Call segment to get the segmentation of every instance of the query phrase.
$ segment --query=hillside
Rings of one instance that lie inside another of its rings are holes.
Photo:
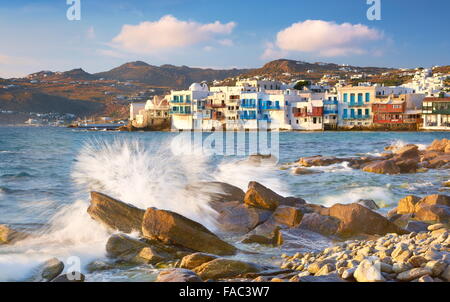
[[[109,71],[94,74],[99,78],[124,81],[130,80],[150,84],[156,86],[162,86],[176,88],[187,88],[191,83],[205,81],[222,80],[229,77],[233,77],[248,72],[248,69],[240,69],[220,70],[196,68],[193,68],[185,66],[163,65],[158,67],[139,61],[124,64]]]

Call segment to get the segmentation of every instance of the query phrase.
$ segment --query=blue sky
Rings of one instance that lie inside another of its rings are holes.
[[[41,70],[61,71],[80,67],[89,72],[97,72],[107,70],[129,61],[142,60],[154,65],[168,64],[218,68],[247,67],[258,67],[271,60],[280,57],[313,62],[317,61],[341,63],[363,66],[409,67],[443,65],[450,65],[450,18],[446,15],[450,9],[450,1],[381,0],[381,21],[369,21],[365,15],[369,6],[365,0],[344,0],[340,1],[322,0],[268,1],[166,0],[162,1],[140,0],[129,1],[119,0],[81,0],[81,21],[69,21],[65,14],[69,7],[64,0],[23,0],[19,1],[2,1],[0,8],[0,77],[21,76]]]

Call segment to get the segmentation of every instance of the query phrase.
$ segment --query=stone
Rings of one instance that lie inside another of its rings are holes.
[[[142,258],[144,262],[150,264],[156,264],[163,261],[168,260],[169,256],[168,255],[164,253],[164,254],[159,251],[153,247],[143,247],[137,255],[141,260]]]
[[[300,228],[307,229],[314,232],[319,233],[326,236],[335,234],[339,227],[340,222],[338,218],[317,214],[319,213],[308,213],[303,216],[300,226]]]
[[[84,282],[86,278],[85,275],[79,272],[73,272],[69,273],[60,275],[51,281],[52,282],[61,282],[59,283],[66,282]]]
[[[354,277],[354,272],[356,271],[356,267],[354,267],[352,268],[346,269],[342,274],[341,276],[342,278],[347,280],[355,278]]]
[[[440,276],[440,278],[448,282],[450,282],[450,265],[447,265],[447,267],[444,271]]]
[[[298,175],[307,175],[321,173],[318,171],[305,168],[298,167],[292,170],[292,172],[293,174]]]
[[[317,274],[324,266],[329,264],[334,266],[336,262],[337,261],[329,259],[327,260],[317,261],[313,263],[308,266],[307,271],[312,274]]]
[[[422,162],[426,162],[432,159],[444,154],[443,152],[435,151],[425,151],[421,156],[420,161]]]
[[[450,206],[450,196],[445,195],[441,194],[432,194],[434,195],[429,195],[421,199],[415,206],[415,212],[417,212],[421,208],[427,206],[433,205],[437,205]]]
[[[418,160],[420,159],[416,158],[418,159],[403,159],[397,160],[396,159],[395,164],[399,169],[401,174],[402,173],[416,173],[419,167],[419,163]]]
[[[366,207],[370,209],[375,210],[379,209],[379,207],[375,202],[374,200],[370,199],[359,199],[357,202],[357,203]]]
[[[244,203],[250,206],[269,210],[273,211],[279,206],[279,204],[285,198],[266,187],[257,182],[253,181],[249,183],[247,191],[244,198]]]
[[[402,243],[403,244],[398,245],[392,253],[392,256],[391,254],[392,259],[399,263],[403,262],[407,262],[407,261],[412,254],[407,245]]]
[[[165,244],[180,246],[196,251],[220,255],[232,255],[236,253],[236,248],[230,244],[222,240],[202,225],[183,216],[173,212],[154,208],[150,208],[145,211],[142,227],[142,233],[145,238],[161,241]]]
[[[393,160],[383,160],[381,161],[377,161],[368,163],[367,165],[363,166],[363,171],[368,172],[382,174],[398,174],[400,173],[400,169],[395,163]]]
[[[410,264],[401,262],[399,263],[394,263],[393,266],[393,271],[398,274],[408,270],[412,269],[412,266]]]
[[[40,268],[40,277],[41,277],[43,281],[50,281],[57,277],[60,273],[61,274],[64,269],[64,263],[60,261],[60,260],[56,258],[52,258],[43,263]]]
[[[345,282],[338,274],[337,272],[333,272],[327,275],[316,276],[310,275],[305,275],[300,277],[300,282]]]
[[[218,258],[215,256],[210,254],[200,253],[193,253],[182,258],[180,266],[182,268],[189,269],[193,269],[205,263],[213,260]]]
[[[438,224],[434,224],[427,227],[429,228],[426,228],[430,231],[433,231],[438,230],[446,227],[445,226],[445,225],[441,223],[436,223]]]
[[[252,230],[257,226],[264,222],[272,215],[271,211],[253,207],[247,205],[237,201],[231,202],[221,203],[220,209],[215,208],[219,213],[217,219],[218,227],[223,231],[227,232],[242,233],[246,233]]]
[[[437,260],[433,260],[426,263],[425,268],[426,268],[430,269],[432,273],[431,274],[432,276],[437,277],[443,273],[447,266],[447,265],[445,262]]]
[[[413,268],[413,269],[402,272],[397,275],[397,279],[401,281],[410,281],[421,277],[426,275],[430,275],[431,274],[431,270],[427,268]]]
[[[0,245],[3,244],[9,244],[14,243],[20,240],[22,240],[28,236],[26,233],[17,231],[13,229],[6,225],[1,225],[0,223]]]
[[[101,223],[111,230],[117,230],[124,233],[131,233],[135,231],[141,232],[141,227],[143,218],[145,211],[137,208],[132,205],[123,202],[98,192],[91,192],[91,203],[87,211],[90,216],[95,220]]]
[[[328,275],[330,273],[334,271],[335,271],[335,266],[331,264],[325,264],[325,265],[321,267],[321,269],[314,275],[317,276]]]
[[[418,282],[434,282],[434,280],[431,276],[427,275],[423,276],[418,279]]]
[[[210,279],[215,280],[223,278],[230,278],[235,277],[242,274],[259,272],[261,269],[258,265],[242,261],[222,258],[218,258],[211,261],[205,263],[197,267],[192,271],[196,272],[204,281]]]
[[[279,206],[274,212],[272,216],[273,221],[279,224],[281,224],[290,227],[295,227],[299,225],[303,217],[303,212],[299,209],[295,207],[283,206]]]
[[[114,268],[114,265],[104,261],[99,260],[95,260],[88,264],[87,268],[88,272],[92,273],[92,272],[109,270]]]
[[[397,214],[407,214],[414,213],[416,204],[421,200],[421,198],[413,195],[409,195],[401,199],[398,204],[397,209]]]
[[[428,261],[425,257],[418,255],[414,255],[408,259],[408,263],[412,265],[414,267],[420,267],[424,264],[428,262]]]
[[[450,142],[449,140],[444,138],[445,139],[440,140],[436,139],[432,142],[432,144],[428,146],[426,150],[428,151],[432,151],[445,152],[446,149]]]
[[[339,158],[331,156],[323,156],[317,155],[319,156],[304,157],[299,159],[298,163],[299,165],[304,167],[321,166],[327,166],[338,163],[339,163],[350,160],[347,158]]]
[[[282,233],[280,231],[281,227],[272,222],[265,222],[257,227],[246,235],[242,241],[242,243],[250,244],[251,243],[255,243],[273,245],[275,246],[282,245],[283,241]]]
[[[430,222],[436,222],[449,223],[450,221],[450,207],[448,206],[436,204],[435,205],[423,206],[418,209],[415,214],[414,218],[421,221]]]
[[[417,145],[409,144],[408,144],[394,151],[394,155],[395,153],[397,158],[406,159],[419,159],[419,152],[418,147]]]
[[[168,269],[161,271],[158,275],[156,279],[156,282],[202,282],[202,279],[194,272],[190,270],[179,268],[171,268],[173,269]]]
[[[405,234],[406,232],[383,216],[359,204],[353,203],[351,204],[336,204],[330,207],[330,216],[334,217],[340,220],[339,228],[336,234],[345,237],[359,234],[378,235],[382,235],[389,233]]]
[[[218,203],[234,201],[238,201],[242,203],[244,199],[245,193],[242,189],[230,184],[221,182],[201,182],[197,183],[186,185],[186,190],[193,194],[197,193],[201,195],[205,195],[209,197],[210,202],[218,202]]]
[[[420,221],[408,221],[408,222],[405,228],[406,231],[420,233],[418,232],[423,232],[427,231],[428,224]]]
[[[450,162],[450,154],[444,154],[446,155],[441,155],[434,158],[429,161],[428,168],[432,168],[436,169],[445,168]]]
[[[374,263],[366,259],[362,261],[361,261],[354,273],[354,278],[359,282],[382,282],[386,281],[384,277],[382,276],[381,272]]]

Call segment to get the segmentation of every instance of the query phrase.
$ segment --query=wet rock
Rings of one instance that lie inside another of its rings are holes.
[[[158,240],[166,244],[181,246],[196,251],[221,255],[230,255],[235,254],[236,248],[222,240],[202,225],[183,216],[170,211],[161,210],[154,208],[149,208],[145,213],[142,226],[142,232],[145,238]]]
[[[418,147],[417,145],[409,144],[407,145],[394,151],[396,158],[403,159],[414,159],[418,160],[419,158],[419,152]]]
[[[298,167],[292,170],[293,175],[294,174],[297,175],[307,175],[320,173],[320,171],[304,168]]]
[[[319,156],[304,157],[299,159],[299,165],[306,167],[319,166],[328,166],[333,164],[340,163],[349,160],[345,158],[340,158],[329,156],[323,156],[317,155]]]
[[[203,195],[209,196],[211,202],[221,202],[238,201],[243,202],[245,194],[243,190],[237,187],[227,183],[219,182],[201,182],[193,184],[187,185],[186,188],[189,192],[197,193]]]
[[[414,213],[415,211],[416,204],[421,200],[421,198],[413,195],[409,195],[401,199],[398,204],[397,209],[397,213],[400,214],[407,214]]]
[[[430,275],[432,271],[427,268],[413,268],[413,269],[403,272],[397,275],[397,279],[401,281],[410,281],[421,277],[426,275]]]
[[[248,189],[245,195],[244,201],[247,205],[258,208],[270,210],[275,210],[280,204],[280,202],[285,198],[266,187],[257,182],[249,182]]]
[[[377,265],[370,261],[366,259],[362,261],[361,261],[354,273],[354,278],[359,282],[382,282],[386,281],[384,277],[383,277],[379,268]]]
[[[222,203],[219,210],[218,209],[219,214],[217,220],[220,230],[227,232],[246,233],[252,230],[257,226],[264,222],[272,215],[271,211],[258,208],[250,207],[248,205],[238,202],[229,202],[225,203]]]
[[[119,231],[125,233],[131,233],[135,231],[141,232],[141,227],[143,218],[145,211],[137,208],[132,205],[120,201],[101,193],[95,192],[91,192],[91,203],[87,211],[90,216],[95,220],[101,223],[110,229]]]
[[[60,275],[51,281],[52,282],[84,282],[86,278],[85,275],[79,272],[71,272],[69,273]]]
[[[314,232],[327,236],[335,234],[338,230],[340,222],[340,220],[334,217],[327,216],[316,213],[310,213],[304,215],[301,222],[300,227],[301,228],[307,229]]]
[[[379,207],[375,202],[374,200],[370,199],[359,199],[357,202],[357,203],[366,207],[370,209],[375,210],[379,209]]]
[[[395,165],[399,168],[399,173],[416,173],[419,168],[419,164],[418,159],[401,159],[395,161]]]
[[[277,246],[282,245],[283,241],[282,234],[280,231],[280,226],[275,223],[269,221],[260,225],[246,235],[242,241],[242,242],[247,244],[254,243],[264,244]]]
[[[114,265],[111,264],[107,262],[99,260],[94,260],[96,261],[91,262],[87,267],[88,272],[92,273],[92,272],[109,270],[114,268]]]
[[[432,168],[436,169],[441,168],[445,168],[450,162],[450,154],[444,154],[446,155],[441,155],[436,157],[429,161],[429,165],[428,168]]]
[[[189,269],[193,269],[205,263],[213,260],[218,258],[215,256],[210,254],[200,253],[194,253],[184,257],[181,261],[180,267],[182,268]]]
[[[161,271],[158,275],[156,279],[156,282],[203,282],[201,278],[194,272],[190,270],[179,268],[172,268],[174,269],[169,269]]]
[[[195,268],[194,271],[204,280],[210,279],[215,280],[223,278],[229,278],[248,273],[253,273],[261,271],[261,267],[255,264],[237,260],[219,258],[205,263]]]
[[[440,140],[436,139],[432,142],[432,144],[427,147],[427,151],[431,151],[446,152],[450,152],[450,147],[449,149],[450,141],[450,140],[443,138],[445,139]]]
[[[28,236],[26,233],[17,231],[13,229],[6,225],[1,225],[0,223],[0,245],[5,244],[9,244],[22,240]]]
[[[43,281],[50,281],[57,277],[60,273],[61,274],[64,269],[64,263],[60,261],[60,260],[56,258],[52,258],[44,263],[40,268],[40,277],[41,277]]]
[[[275,211],[272,216],[271,218],[274,222],[290,227],[295,227],[299,225],[302,219],[303,215],[302,211],[299,209],[294,207],[284,206],[279,206]]]
[[[421,155],[420,160],[422,162],[426,162],[431,160],[441,155],[445,155],[444,154],[443,152],[433,151],[426,151]]]
[[[381,161],[377,161],[368,163],[368,164],[363,166],[363,171],[368,172],[382,174],[398,174],[400,173],[400,169],[395,163],[393,160],[383,160]]]
[[[409,221],[406,226],[405,229],[409,232],[417,232],[415,233],[423,232],[427,231],[428,224],[420,221]]]
[[[354,203],[350,204],[336,204],[330,207],[330,216],[334,217],[340,220],[339,227],[336,234],[345,237],[359,234],[382,235],[389,233],[405,234],[407,232],[402,229],[381,215],[361,205]]]

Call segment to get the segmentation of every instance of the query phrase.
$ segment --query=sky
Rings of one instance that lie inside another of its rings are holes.
[[[141,60],[153,65],[171,64],[210,68],[252,68],[259,67],[271,60],[282,58],[312,62],[328,62],[361,66],[395,67],[400,68],[427,67],[450,64],[450,19],[447,14],[450,9],[450,1],[444,0],[417,1],[413,0],[380,0],[380,20],[368,20],[367,11],[377,3],[366,3],[379,0],[305,0],[273,1],[251,0],[159,0],[28,0],[12,1],[0,0],[0,78],[18,77],[42,70],[60,71],[81,68],[91,73],[109,70],[127,62]],[[68,11],[70,19],[79,16],[81,20],[68,20]],[[81,4],[79,10],[75,10],[77,1]]]

